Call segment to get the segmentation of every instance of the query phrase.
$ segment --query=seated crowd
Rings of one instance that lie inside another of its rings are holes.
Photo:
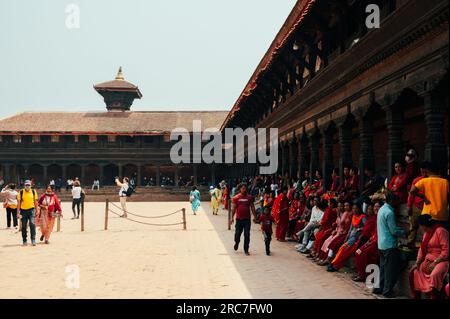
[[[426,295],[430,298],[445,297],[444,286],[448,277],[448,198],[449,188],[447,180],[439,176],[439,170],[433,163],[423,162],[419,164],[414,150],[409,150],[404,162],[395,163],[395,174],[390,181],[386,181],[369,168],[365,169],[362,190],[359,189],[359,173],[356,167],[344,167],[342,182],[337,169],[332,170],[329,188],[324,188],[321,172],[317,169],[311,177],[309,172],[305,172],[304,179],[293,181],[281,176],[259,176],[252,178],[244,178],[240,181],[248,184],[253,196],[258,196],[260,204],[259,213],[269,207],[276,224],[275,238],[280,242],[293,241],[299,242],[294,249],[320,266],[324,266],[328,272],[335,272],[352,262],[355,272],[352,280],[363,282],[374,269],[368,265],[378,265],[380,271],[379,284],[374,286],[373,293],[391,297],[395,297],[394,288],[402,270],[403,264],[400,251],[418,254],[415,266],[411,269],[409,279],[412,296],[416,299]],[[401,212],[409,215],[409,227],[399,224]],[[423,232],[421,245],[415,243]]]

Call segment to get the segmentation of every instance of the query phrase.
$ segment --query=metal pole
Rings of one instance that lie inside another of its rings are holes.
[[[231,199],[228,199],[228,230],[231,230]]]
[[[186,220],[186,209],[184,208],[182,208],[183,224],[183,230],[186,230],[187,229]]]
[[[84,229],[84,201],[82,201],[81,206],[81,230],[83,233]]]
[[[105,230],[109,229],[108,228],[108,220],[109,204],[109,199],[106,199],[105,212],[104,231]]]
[[[57,232],[60,232],[60,214],[57,214]]]

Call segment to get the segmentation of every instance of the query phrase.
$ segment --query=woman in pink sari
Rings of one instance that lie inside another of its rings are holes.
[[[431,215],[425,214],[419,216],[419,224],[425,232],[417,258],[416,265],[411,269],[409,279],[413,298],[417,299],[421,299],[421,293],[425,293],[432,299],[439,299],[441,296],[444,279],[449,269],[449,240],[448,231],[443,226],[432,219]]]
[[[40,241],[43,241],[45,238],[45,244],[49,244],[49,239],[53,230],[54,224],[57,214],[62,212],[61,208],[60,203],[51,186],[48,186],[45,193],[40,197],[38,202],[40,209],[38,216],[36,216],[36,224],[40,226],[41,234]]]
[[[336,221],[336,228],[328,238],[326,239],[321,248],[317,262],[319,265],[324,266],[328,265],[331,261],[336,253],[342,245],[346,238],[351,225],[352,217],[352,210],[350,202],[344,202],[344,213],[339,212]]]

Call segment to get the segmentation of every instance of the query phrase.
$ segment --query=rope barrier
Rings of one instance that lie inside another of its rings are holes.
[[[138,221],[128,218],[124,218],[124,219],[137,223],[146,225],[157,226],[170,226],[181,225],[185,223],[183,222],[167,224],[157,224],[142,222]],[[120,217],[122,215],[115,212],[110,209],[109,208],[109,212],[110,212]]]
[[[127,214],[129,214],[138,217],[143,218],[147,218],[151,219],[167,217],[178,213],[183,211],[181,209],[176,211],[175,212],[164,215],[154,216],[147,216],[141,215],[134,213],[131,212],[127,210]],[[112,202],[108,202],[112,205],[120,210],[122,210],[122,208],[116,204]]]

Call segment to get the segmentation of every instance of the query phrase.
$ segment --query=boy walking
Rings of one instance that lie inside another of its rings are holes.
[[[266,255],[269,256],[270,254],[270,244],[272,236],[273,231],[272,228],[272,224],[274,223],[274,219],[271,214],[271,211],[269,207],[265,207],[263,212],[264,213],[260,215],[259,220],[264,239],[266,251]]]

